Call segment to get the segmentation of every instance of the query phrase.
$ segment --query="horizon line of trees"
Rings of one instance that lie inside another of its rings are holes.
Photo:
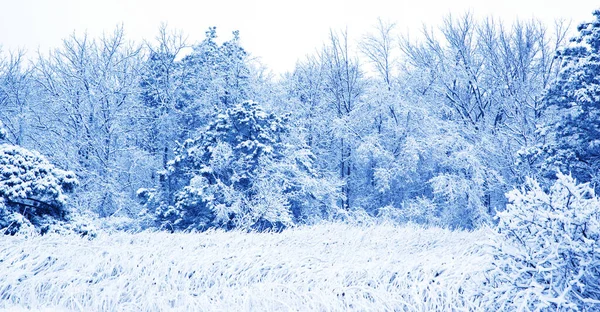
[[[218,40],[216,27],[208,28],[204,40],[190,45],[183,33],[161,26],[155,40],[137,44],[127,40],[122,26],[99,38],[71,35],[60,48],[27,63],[23,50],[0,55],[0,119],[6,127],[5,142],[40,152],[59,168],[74,172],[79,182],[68,204],[71,210],[106,217],[122,215],[145,221],[145,225],[172,230],[220,228],[276,228],[334,218],[348,218],[357,213],[449,227],[470,229],[493,222],[494,216],[508,205],[505,194],[532,177],[549,186],[559,170],[572,173],[579,182],[589,182],[597,191],[599,160],[598,127],[599,83],[600,13],[594,12],[596,21],[578,26],[578,36],[568,42],[569,26],[559,21],[551,30],[538,21],[518,21],[510,25],[491,17],[479,20],[469,13],[456,17],[448,15],[437,29],[424,27],[418,40],[397,34],[396,24],[380,21],[353,47],[346,31],[330,31],[329,39],[316,53],[298,61],[295,69],[276,78],[243,48],[237,31],[226,41]]]

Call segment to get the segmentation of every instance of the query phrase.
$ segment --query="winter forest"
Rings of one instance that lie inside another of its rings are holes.
[[[449,15],[437,25],[425,25],[421,33],[404,34],[395,24],[381,19],[357,41],[346,30],[331,29],[327,42],[297,62],[294,70],[277,76],[242,46],[244,33],[221,33],[213,26],[197,41],[165,24],[157,28],[156,37],[134,42],[123,25],[98,38],[76,33],[65,38],[62,45],[47,54],[0,50],[0,246],[0,310],[115,311],[515,311],[600,311],[600,198],[594,193],[600,190],[600,10],[585,22],[545,24],[533,19],[507,23],[495,17],[477,18],[472,13]]]

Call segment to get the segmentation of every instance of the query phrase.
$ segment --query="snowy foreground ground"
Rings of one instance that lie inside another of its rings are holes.
[[[488,235],[485,230],[470,232],[391,225],[355,226],[340,224],[327,224],[287,230],[281,233],[250,233],[213,231],[199,234],[141,233],[100,234],[94,239],[53,235],[32,238],[0,236],[0,310],[97,311],[339,311],[345,310],[376,311],[429,311],[478,310],[478,289],[485,280],[484,272],[490,263],[490,257],[485,254],[479,244]]]

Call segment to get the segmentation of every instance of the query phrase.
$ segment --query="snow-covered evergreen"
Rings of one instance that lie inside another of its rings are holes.
[[[5,233],[16,234],[22,227],[33,226],[42,231],[47,231],[49,226],[56,221],[66,221],[68,213],[66,193],[71,192],[78,183],[78,181],[73,172],[61,170],[52,165],[44,156],[35,151],[31,151],[21,147],[5,143],[0,145],[0,228]],[[6,133],[3,128],[0,132],[3,136]]]
[[[286,116],[280,117],[267,113],[255,102],[247,101],[223,111],[197,138],[186,140],[175,152],[175,157],[168,165],[160,186],[156,191],[141,190],[139,194],[162,228],[191,230],[214,227],[271,228],[291,225],[306,218],[320,218],[336,204],[334,199],[336,190],[335,186],[327,187],[327,181],[321,180],[312,168],[313,158],[309,151],[287,144],[285,136],[290,132]]]
[[[542,151],[532,151],[533,156],[538,155],[543,159],[539,165],[546,175],[552,176],[555,170],[572,173],[575,178],[582,182],[590,182],[597,191],[600,184],[600,128],[597,123],[600,118],[600,11],[594,11],[594,21],[581,24],[577,27],[578,35],[571,40],[568,46],[559,51],[558,55],[561,65],[558,77],[549,87],[544,97],[546,108],[551,119],[540,130],[547,138],[546,142],[538,148]]]

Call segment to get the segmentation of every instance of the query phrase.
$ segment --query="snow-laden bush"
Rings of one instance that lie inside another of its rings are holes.
[[[494,269],[490,273],[488,298],[493,310],[513,310],[536,311],[543,310],[562,311],[595,310],[600,308],[600,201],[589,184],[577,184],[573,177],[558,173],[558,178],[546,193],[535,180],[529,179],[523,188],[511,191],[507,195],[510,203],[504,212],[499,213],[498,233],[491,245],[494,256]]]
[[[45,157],[37,152],[28,150],[21,147],[3,143],[0,147],[0,208],[0,228],[6,234],[14,234],[28,227],[33,226],[43,233],[51,230],[52,226],[58,222],[68,221],[66,207],[67,197],[65,193],[72,191],[78,183],[73,172],[61,170],[52,165]]]

